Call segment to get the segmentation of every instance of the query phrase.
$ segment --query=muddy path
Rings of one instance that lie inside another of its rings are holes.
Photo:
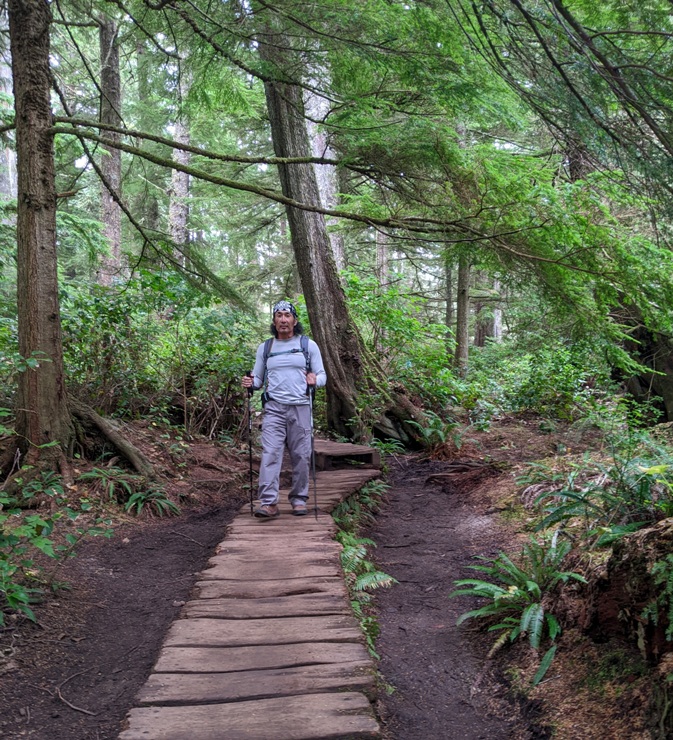
[[[397,578],[398,585],[376,593],[377,615],[381,632],[377,642],[380,672],[390,691],[382,691],[378,706],[388,740],[419,740],[423,739],[462,740],[551,737],[545,729],[535,725],[534,706],[517,704],[509,695],[505,683],[485,658],[493,639],[466,623],[456,628],[457,617],[475,604],[462,597],[448,598],[456,579],[479,576],[468,568],[475,555],[492,556],[502,549],[508,536],[489,497],[473,497],[474,480],[465,485],[459,482],[437,485],[430,476],[447,468],[445,464],[399,459],[392,465],[387,479],[391,487],[374,526],[366,534],[377,542],[374,559],[379,569]]]

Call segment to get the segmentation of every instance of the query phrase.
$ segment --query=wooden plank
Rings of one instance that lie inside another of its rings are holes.
[[[309,542],[295,541],[281,538],[273,542],[273,558],[283,558],[288,556],[327,557],[338,557],[343,548],[339,542],[332,540]],[[223,562],[226,558],[254,560],[259,561],[261,555],[266,551],[261,551],[259,541],[231,542],[224,541],[218,548],[216,554],[207,561],[212,564]]]
[[[354,692],[313,694],[214,705],[179,707],[144,707],[131,709],[128,718],[128,728],[119,735],[119,740],[333,740],[348,738],[380,738],[380,729],[375,719],[369,702],[363,694]]]
[[[203,647],[264,645],[330,641],[345,642],[356,642],[363,639],[357,621],[350,615],[318,616],[278,618],[239,620],[227,620],[200,618],[176,620],[170,628],[164,642],[165,646]]]
[[[277,561],[273,560],[264,560],[260,558],[258,561],[228,561],[203,571],[200,576],[205,580],[213,579],[218,580],[242,580],[246,581],[255,580],[259,581],[285,579],[295,579],[310,580],[317,577],[333,577],[342,576],[341,566],[335,560],[316,563],[307,558]]]
[[[200,617],[238,619],[339,614],[351,614],[353,610],[341,594],[306,594],[281,597],[270,597],[237,599],[225,598],[190,600],[183,608],[181,614],[182,618],[195,618]]]
[[[318,522],[314,518],[312,513],[305,516],[293,516],[289,512],[274,519],[260,519],[248,516],[237,516],[232,523],[228,525],[227,532],[250,532],[271,534],[280,532],[290,534],[294,537],[302,537],[306,534],[319,534],[323,535],[336,532],[337,528],[331,516],[322,512],[318,513]]]
[[[283,540],[296,540],[309,544],[318,544],[322,542],[335,542],[334,537],[336,530],[331,531],[325,528],[314,530],[309,532],[305,531],[298,533],[292,530],[280,531],[273,526],[264,524],[258,527],[231,526],[222,544],[238,542],[246,543],[256,543],[257,546],[272,539],[276,541]]]
[[[365,646],[361,643],[345,643],[313,642],[266,646],[261,651],[258,646],[200,648],[180,647],[163,647],[154,668],[156,673],[195,673],[251,671],[275,668],[287,668],[297,666],[358,662],[365,662],[370,659]]]
[[[356,663],[324,664],[298,667],[248,671],[232,673],[179,674],[156,673],[151,675],[138,694],[137,702],[140,706],[155,705],[179,705],[219,703],[302,694],[344,690],[363,691],[369,695],[373,694],[374,671],[370,660]]]
[[[194,592],[200,599],[222,598],[260,598],[320,593],[339,594],[347,599],[347,591],[341,575],[337,577],[320,577],[309,579],[282,579],[263,581],[208,580],[195,583]]]

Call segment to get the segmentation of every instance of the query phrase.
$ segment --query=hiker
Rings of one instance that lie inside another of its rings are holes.
[[[259,345],[252,375],[243,376],[242,385],[248,389],[264,389],[262,400],[264,411],[262,426],[262,453],[259,476],[258,496],[260,503],[253,513],[255,517],[265,519],[278,517],[279,481],[284,450],[287,445],[292,465],[292,485],[289,496],[293,516],[302,516],[308,513],[307,504],[309,493],[309,471],[312,446],[312,403],[308,393],[326,384],[327,377],[318,345],[303,334],[295,306],[287,300],[274,304],[271,331],[273,338]]]

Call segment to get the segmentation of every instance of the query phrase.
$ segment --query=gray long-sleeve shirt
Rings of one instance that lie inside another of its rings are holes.
[[[300,335],[295,335],[287,340],[274,339],[267,362],[267,392],[272,399],[282,404],[295,405],[304,405],[309,403],[306,391],[306,360],[301,348]],[[316,384],[319,388],[325,385],[327,378],[319,348],[314,341],[309,339],[308,346],[311,370],[316,376]],[[257,349],[255,366],[253,372],[253,388],[260,389],[264,383],[264,342]]]

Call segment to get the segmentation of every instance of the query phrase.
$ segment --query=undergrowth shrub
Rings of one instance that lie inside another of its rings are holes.
[[[45,472],[25,486],[17,496],[11,496],[0,490],[0,626],[4,623],[5,612],[21,612],[31,619],[35,618],[30,605],[42,598],[46,590],[54,586],[53,574],[49,574],[40,556],[46,556],[57,563],[75,554],[75,549],[82,539],[92,536],[113,536],[108,521],[101,517],[91,517],[92,504],[85,498],[79,498],[75,504],[66,495],[61,477],[53,473]],[[27,509],[36,498],[50,503],[49,508]],[[60,533],[55,532],[56,524],[61,522]]]
[[[397,286],[381,287],[376,277],[365,277],[348,271],[345,275],[345,288],[348,302],[368,349],[374,353],[392,383],[398,383],[430,407],[441,408],[456,401],[456,390],[461,383],[451,368],[450,353],[453,348],[452,341],[447,340],[448,329],[444,324],[428,322],[422,312],[424,304],[421,299],[403,291]]]
[[[371,481],[360,490],[338,505],[334,510],[332,515],[339,528],[335,539],[342,544],[341,561],[353,611],[361,626],[370,655],[378,658],[375,648],[375,643],[379,633],[379,625],[371,605],[371,592],[379,588],[389,587],[396,582],[394,578],[377,569],[369,559],[369,549],[376,546],[372,540],[360,537],[358,533],[361,527],[372,523],[375,514],[379,509],[381,500],[389,486],[379,481]]]
[[[215,305],[212,298],[198,291],[176,276],[163,276],[141,271],[138,277],[121,286],[110,288],[94,285],[83,287],[65,286],[61,295],[64,355],[70,388],[102,413],[131,416],[152,414],[183,425],[189,433],[201,433],[213,437],[238,425],[242,414],[243,395],[240,390],[240,377],[250,366],[263,330],[243,314],[225,306]]]
[[[474,408],[485,401],[506,412],[530,411],[550,418],[572,420],[593,412],[597,403],[608,393],[614,391],[614,384],[610,379],[610,368],[604,359],[589,342],[578,341],[570,343],[560,338],[548,338],[545,344],[529,347],[513,338],[499,343],[488,343],[484,348],[475,348],[471,355],[466,389],[460,395],[461,402],[468,408]],[[492,371],[497,367],[497,375]]]
[[[533,686],[541,681],[552,662],[556,649],[554,643],[561,630],[558,620],[549,610],[549,596],[558,586],[572,580],[585,583],[583,576],[574,572],[561,570],[564,561],[572,548],[571,542],[560,537],[558,530],[549,537],[538,539],[531,537],[516,560],[501,552],[494,558],[479,557],[483,564],[467,566],[484,575],[486,579],[465,579],[454,582],[459,588],[451,592],[450,596],[468,596],[486,600],[485,604],[464,613],[458,619],[458,625],[469,619],[482,619],[488,622],[488,631],[501,633],[490,650],[491,656],[506,643],[525,638],[536,652],[546,640],[552,644],[540,661],[538,669],[533,679]]]
[[[623,422],[606,436],[604,449],[593,453],[587,452],[577,459],[565,459],[562,471],[540,463],[529,465],[526,473],[518,479],[518,483],[525,486],[521,494],[525,506],[539,509],[541,518],[537,526],[538,530],[561,526],[576,537],[581,545],[590,548],[611,546],[616,540],[641,528],[673,515],[673,450],[656,442],[647,431],[637,428],[624,416]]]

